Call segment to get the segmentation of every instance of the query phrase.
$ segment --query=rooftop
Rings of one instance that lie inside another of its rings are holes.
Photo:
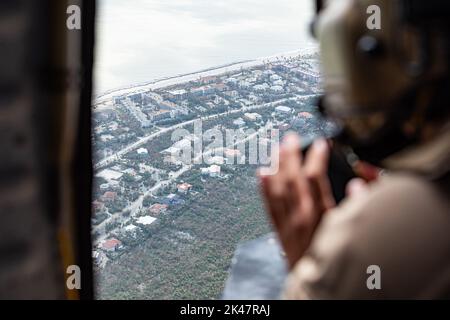
[[[121,245],[121,241],[117,239],[113,238],[106,240],[101,244],[102,248],[108,250],[113,249]]]
[[[150,225],[152,223],[156,220],[156,218],[149,216],[142,216],[144,217],[140,217],[136,222],[140,224],[146,225]]]

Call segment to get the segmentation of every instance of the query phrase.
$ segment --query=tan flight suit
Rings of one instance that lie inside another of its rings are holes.
[[[387,160],[387,164],[391,171],[370,186],[368,191],[345,200],[336,208],[325,214],[308,250],[289,275],[285,286],[284,299],[343,299],[450,298],[450,203],[449,199],[450,133],[447,127],[440,136],[431,142],[394,156]],[[367,279],[375,272],[367,268],[372,265],[379,266],[380,289],[368,289]]]

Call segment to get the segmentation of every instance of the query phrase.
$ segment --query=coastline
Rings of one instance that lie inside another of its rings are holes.
[[[275,61],[281,58],[290,58],[302,55],[314,54],[318,52],[318,46],[312,46],[302,49],[280,53],[270,56],[257,58],[252,60],[247,60],[235,62],[219,66],[209,68],[189,73],[166,77],[153,80],[145,83],[137,84],[133,84],[128,86],[109,90],[93,97],[93,106],[95,107],[111,100],[115,96],[134,93],[142,92],[184,83],[195,80],[201,77],[214,76],[236,71],[242,68],[249,68],[261,65],[265,63]]]

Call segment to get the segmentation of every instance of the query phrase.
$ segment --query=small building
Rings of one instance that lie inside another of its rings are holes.
[[[284,86],[284,81],[282,80],[277,80],[273,82],[273,85],[278,86]]]
[[[216,176],[220,174],[221,172],[221,167],[218,165],[211,165],[210,168],[210,175],[212,176]]]
[[[249,98],[252,103],[256,103],[260,101],[262,99],[256,95],[252,93],[252,94],[249,95]]]
[[[109,182],[112,180],[119,180],[123,174],[121,172],[114,170],[108,168],[101,171],[97,174],[96,173],[96,177],[100,177],[108,181]]]
[[[164,110],[160,109],[160,110],[155,111],[149,115],[152,121],[160,121],[162,120],[171,118],[171,114],[170,110]]]
[[[273,85],[275,86],[271,86],[270,88],[272,92],[276,93],[280,93],[284,91],[283,87],[278,85]]]
[[[121,241],[115,238],[110,238],[112,239],[105,240],[101,245],[101,249],[102,249],[108,252],[112,252],[116,251],[122,247],[122,245]]]
[[[258,69],[257,70],[253,70],[253,72],[252,72],[254,76],[259,77],[263,74],[263,71]]]
[[[216,82],[217,78],[217,76],[205,76],[200,78],[200,82],[204,84],[209,84],[215,82]]]
[[[137,231],[140,229],[135,225],[133,224],[129,224],[123,228],[124,232],[124,235],[136,239],[138,234],[137,235]]]
[[[291,108],[284,106],[277,106],[275,109],[276,112],[281,113],[291,113]]]
[[[214,87],[210,86],[203,86],[199,87],[191,89],[191,94],[193,94],[195,96],[201,96],[208,95],[214,93],[215,90]]]
[[[117,196],[117,193],[116,192],[108,191],[104,193],[102,197],[102,200],[105,201],[111,202],[116,200]]]
[[[173,146],[170,147],[166,149],[161,151],[160,153],[166,155],[171,155],[173,156],[178,155],[179,151],[180,153],[180,148]]]
[[[244,99],[239,99],[239,103],[240,102],[245,106],[251,106],[253,104],[252,101],[242,98]]]
[[[136,170],[133,168],[128,168],[122,171],[124,174],[128,174],[134,177],[137,175]]]
[[[255,121],[260,119],[263,117],[260,114],[256,113],[244,113],[244,118],[247,120],[251,121]]]
[[[192,187],[192,185],[188,183],[181,183],[183,184],[178,184],[177,186],[177,190],[178,192],[186,194]]]
[[[140,93],[133,93],[135,94],[131,94],[126,97],[131,100],[133,102],[140,105],[141,103],[142,105],[142,94]]]
[[[218,84],[214,84],[210,86],[217,91],[222,92],[226,91],[227,89],[228,91],[228,86],[224,85],[226,84],[220,83],[216,83]]]
[[[100,190],[106,190],[110,188],[110,187],[109,183],[102,183],[104,184],[100,184]]]
[[[168,91],[170,97],[178,100],[183,99],[187,97],[187,91],[183,89],[177,89],[179,90],[174,90]]]
[[[212,156],[214,157],[210,157],[206,163],[209,164],[215,164],[219,165],[220,164],[224,164],[225,160],[224,157],[220,156]]]
[[[239,118],[235,120],[234,119],[233,124],[236,126],[241,127],[245,126],[245,121],[241,118]]]
[[[175,206],[184,204],[185,202],[181,197],[175,194],[169,194],[166,198],[161,201],[163,205],[164,204],[170,206]]]
[[[148,150],[145,148],[139,148],[138,150],[137,148],[137,153],[141,155],[146,155],[148,154]]]
[[[245,80],[240,80],[238,83],[239,87],[243,88],[246,89],[244,88],[248,88],[252,85],[251,84],[249,81]]]
[[[124,229],[125,231],[130,232],[134,232],[134,230],[138,227],[134,226],[136,225],[130,224],[124,227]]]
[[[215,108],[215,104],[212,102],[207,102],[206,104],[208,108],[212,109]]]
[[[270,76],[270,80],[273,81],[281,80],[281,77],[279,75],[275,74],[274,74]]]
[[[232,91],[228,91],[224,92],[224,96],[225,95],[229,97],[236,98],[239,96],[239,92],[235,90],[230,90]]]
[[[207,168],[202,168],[202,174],[207,174],[211,177],[215,177],[219,176],[221,171],[221,167],[218,165],[217,165],[214,164]]]
[[[156,221],[156,218],[149,216],[141,216],[143,217],[139,217],[136,221],[136,223],[144,225],[149,225]]]
[[[92,253],[92,257],[94,264],[98,264],[99,263],[98,259],[99,260],[100,255],[98,251],[97,250],[93,250]]]
[[[298,117],[301,118],[309,119],[313,118],[313,115],[311,113],[304,111],[305,112],[300,112],[298,113]]]
[[[154,215],[158,215],[167,211],[168,207],[168,205],[166,204],[155,203],[149,207],[149,212]]]
[[[116,105],[120,104],[125,98],[124,96],[114,96],[113,99],[113,104]]]
[[[225,83],[227,83],[236,84],[238,81],[236,78],[232,77],[231,77],[227,79],[226,78]]]
[[[92,258],[93,264],[95,264],[97,266],[101,266],[104,261],[108,258],[106,258],[104,253],[97,250],[93,250],[92,253]]]
[[[263,84],[258,84],[253,86],[253,90],[258,91],[256,92],[261,92],[267,90],[269,87],[270,86],[265,83]]]
[[[172,193],[168,195],[165,197],[168,199],[173,199],[178,197],[176,194]]]

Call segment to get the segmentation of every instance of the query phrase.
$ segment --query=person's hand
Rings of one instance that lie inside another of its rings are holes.
[[[329,149],[326,140],[317,140],[308,152],[304,162],[301,155],[299,137],[295,134],[288,134],[280,145],[279,156],[279,169],[275,174],[269,175],[259,174],[262,191],[268,211],[279,236],[280,241],[287,257],[289,267],[293,268],[295,264],[302,256],[308,247],[323,214],[329,209],[335,206],[335,202],[327,175],[327,170],[329,158]]]
[[[369,188],[369,184],[375,181],[380,177],[382,170],[378,167],[362,161],[357,161],[353,166],[353,170],[358,177],[351,180],[347,183],[346,188],[346,193],[347,197],[354,197],[362,195],[366,193]]]

